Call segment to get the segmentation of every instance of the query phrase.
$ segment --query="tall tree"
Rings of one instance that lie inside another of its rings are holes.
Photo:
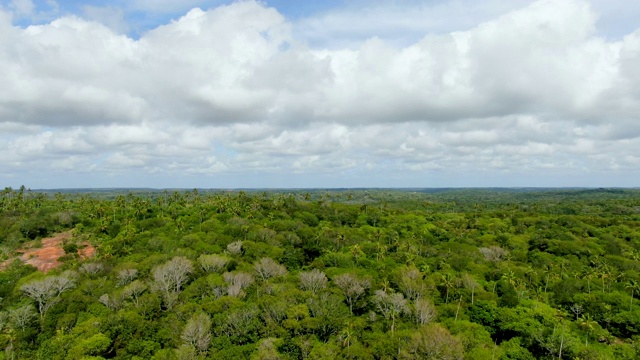
[[[370,279],[362,279],[355,275],[350,273],[344,273],[346,274],[339,275],[334,278],[333,281],[338,288],[343,292],[346,301],[349,306],[351,312],[353,313],[353,308],[356,301],[364,295],[366,290],[370,287]]]
[[[51,276],[44,279],[31,282],[22,286],[21,289],[26,295],[38,304],[38,311],[42,321],[46,313],[59,299],[60,295],[64,292],[74,287],[75,283],[70,274],[64,274],[59,276]]]

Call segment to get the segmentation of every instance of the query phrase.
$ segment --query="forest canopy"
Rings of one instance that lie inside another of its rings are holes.
[[[116,190],[32,191],[24,187],[0,192],[0,359],[488,359],[636,359],[640,353],[640,189],[451,189],[233,190]],[[47,237],[67,232],[58,266],[44,273],[20,259],[27,249],[39,248]],[[88,246],[96,251],[92,256],[81,255]]]

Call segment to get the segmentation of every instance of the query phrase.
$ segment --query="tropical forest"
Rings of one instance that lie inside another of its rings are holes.
[[[640,189],[414,189],[174,190],[128,189],[30,190],[24,186],[18,189],[6,188],[0,193],[0,359],[286,359],[636,359],[640,357]]]

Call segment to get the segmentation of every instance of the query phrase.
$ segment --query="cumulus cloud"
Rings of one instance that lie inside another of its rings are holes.
[[[422,14],[426,26],[413,16],[398,31],[406,35],[400,42],[388,33],[396,24],[392,20],[377,34],[368,28],[383,6],[357,16],[350,8],[293,23],[275,9],[251,0],[204,10],[197,8],[134,39],[125,35],[124,15],[116,8],[85,7],[84,17],[66,15],[43,25],[13,26],[11,14],[0,9],[0,139],[0,172],[14,177],[33,171],[115,173],[136,172],[153,186],[153,176],[240,176],[247,173],[340,174],[364,182],[375,172],[395,181],[385,186],[443,186],[454,177],[484,169],[493,180],[510,173],[511,185],[537,171],[557,171],[561,174],[609,172],[629,174],[637,170],[638,159],[634,151],[640,142],[640,29],[613,40],[598,35],[598,14],[589,2],[540,0],[509,3],[486,1],[482,15],[473,22],[458,8],[455,30],[444,26],[443,15],[461,2],[445,2],[438,6],[398,7],[391,11]],[[356,29],[343,37],[350,44],[341,46],[318,41],[323,24],[332,24],[324,35],[338,37],[343,21],[352,17]],[[419,174],[441,174],[437,182],[421,181]],[[382,185],[375,181],[361,185]]]

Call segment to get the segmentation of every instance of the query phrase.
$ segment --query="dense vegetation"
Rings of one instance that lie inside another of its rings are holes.
[[[116,191],[64,193],[32,192],[24,188],[4,190],[0,197],[0,262],[6,262],[0,277],[0,359],[250,359],[636,359],[640,353],[640,190],[474,190],[402,191],[380,190],[235,192],[207,191]],[[17,250],[54,233],[73,229],[73,240],[66,242],[62,266],[46,275],[15,259]],[[87,241],[97,247],[96,257],[84,261],[76,253]]]

